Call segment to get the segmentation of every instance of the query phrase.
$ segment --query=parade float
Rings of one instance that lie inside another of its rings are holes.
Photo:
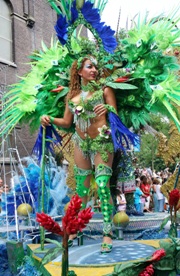
[[[44,275],[100,275],[149,275],[176,275],[179,271],[179,240],[175,231],[171,231],[170,240],[157,242],[154,248],[149,248],[147,243],[149,255],[140,255],[137,246],[132,247],[132,251],[138,251],[135,259],[144,258],[143,261],[132,262],[133,258],[126,259],[120,258],[120,251],[125,251],[130,242],[115,240],[114,251],[112,261],[107,257],[104,262],[101,257],[99,264],[94,264],[92,256],[100,257],[96,245],[86,245],[69,250],[70,257],[70,265],[68,261],[67,235],[66,226],[76,221],[76,219],[83,218],[81,229],[85,228],[92,215],[88,209],[86,215],[81,213],[78,218],[79,210],[69,217],[69,221],[65,225],[65,219],[72,208],[72,202],[64,213],[67,196],[74,199],[75,185],[72,168],[73,164],[73,145],[71,141],[71,136],[74,130],[73,125],[67,133],[63,128],[57,129],[52,125],[44,129],[40,126],[40,117],[45,114],[55,117],[62,117],[65,109],[65,98],[68,92],[70,67],[74,60],[86,55],[90,54],[96,57],[100,66],[99,82],[101,86],[108,86],[113,88],[116,96],[119,116],[125,126],[132,129],[134,133],[138,133],[141,128],[150,122],[150,113],[159,113],[174,122],[175,128],[179,131],[180,127],[178,107],[180,102],[180,87],[177,73],[179,66],[176,57],[168,53],[179,46],[178,9],[167,15],[149,19],[138,16],[131,29],[126,31],[126,35],[122,38],[101,21],[101,15],[107,1],[77,1],[50,1],[49,3],[58,15],[55,31],[59,41],[52,39],[50,48],[42,42],[42,49],[31,54],[31,71],[21,78],[21,81],[11,86],[2,99],[2,112],[0,130],[3,146],[17,124],[28,124],[32,133],[39,131],[38,136],[31,159],[25,159],[25,166],[19,157],[18,161],[19,165],[18,170],[13,169],[18,166],[12,162],[19,154],[10,151],[12,163],[10,178],[12,191],[4,196],[2,203],[1,221],[11,235],[7,244],[7,248],[13,273],[20,273],[18,269],[23,263],[23,243],[25,235],[30,241],[35,229],[40,232],[34,237],[40,237],[35,245],[30,244],[27,251],[33,265],[37,265],[38,271]],[[125,189],[129,211],[133,210],[133,193],[135,186],[131,154],[132,150],[125,136],[121,136],[127,148],[117,152],[113,178],[111,182],[112,193],[116,185]],[[64,171],[57,161],[58,153],[69,162],[69,176],[65,175]],[[79,35],[79,25],[86,27],[95,36],[92,41]],[[47,239],[45,229],[64,238],[60,242]],[[175,180],[171,186],[169,192],[179,187],[179,172],[177,168]],[[81,259],[90,248],[92,253],[87,256],[93,262],[89,263],[84,259],[76,263],[75,255]],[[171,202],[171,220],[179,207],[177,199],[176,204]],[[142,242],[138,243],[141,252],[146,249]],[[63,250],[62,259],[58,260],[59,250]],[[155,226],[153,217],[149,221]],[[172,224],[176,228],[176,219]],[[152,240],[149,245],[155,245]],[[156,248],[162,248],[156,253]],[[23,237],[19,236],[23,230]],[[72,232],[71,226],[68,235]],[[46,239],[48,245],[44,244]],[[41,225],[39,229],[38,221]],[[80,229],[76,227],[76,232]],[[97,225],[98,221],[93,222]],[[134,222],[139,219],[135,218]]]

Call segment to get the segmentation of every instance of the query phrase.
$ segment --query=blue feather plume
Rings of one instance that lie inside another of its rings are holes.
[[[113,31],[110,27],[105,25],[104,27],[103,25],[103,27],[99,33],[99,35],[102,40],[103,46],[106,51],[110,53],[112,53],[114,49],[115,49],[117,45],[117,42],[114,36],[113,38],[114,33],[115,35],[115,31]]]
[[[56,144],[61,144],[62,138],[57,132],[53,125],[46,127],[46,133],[45,137],[46,141],[45,143],[45,147],[47,151],[51,152],[52,155],[54,152],[53,145]],[[32,151],[32,155],[33,154],[38,157],[38,162],[40,163],[42,156],[42,144],[43,130],[42,125],[39,130],[38,136]],[[53,136],[54,134],[55,138],[54,140]]]
[[[130,145],[131,143],[134,147],[135,146],[140,143],[140,139],[138,135],[131,132],[121,121],[119,117],[115,113],[111,112],[109,112],[108,116],[111,128],[111,133],[115,151],[120,150],[118,149],[125,151],[126,149],[130,149]]]
[[[54,28],[55,28],[56,32],[56,34],[58,38],[62,45],[65,45],[68,37],[68,24],[66,20],[66,19],[65,15],[64,17],[61,15],[60,15]]]
[[[106,26],[104,22],[101,22],[101,18],[100,16],[99,9],[93,7],[94,4],[89,1],[86,1],[80,10],[83,15],[84,19],[89,23],[96,32],[101,39],[104,48],[106,52],[112,53],[115,49],[117,45],[116,38],[115,40],[114,34],[115,32],[108,26]],[[78,18],[78,11],[76,7],[76,2],[75,0],[72,4],[71,9],[71,20],[67,20],[66,16],[60,15],[55,26],[56,33],[59,40],[62,45],[64,45],[67,43],[68,35],[68,27],[74,23]]]
[[[115,31],[114,31],[109,27],[111,26],[106,26],[104,22],[100,22],[101,20],[100,13],[99,15],[99,10],[95,8],[93,8],[93,4],[91,2],[87,1],[88,2],[85,2],[81,10],[82,13],[86,21],[95,29],[99,36],[102,40],[102,43],[104,48],[107,52],[112,53],[115,49],[117,46],[117,42],[114,36]]]
[[[87,22],[92,25],[92,27],[96,28],[95,27],[95,25],[99,24],[101,19],[100,17],[99,10],[95,8],[93,8],[93,4],[91,2],[87,1],[88,2],[85,2],[81,10],[82,13]]]
[[[78,17],[78,11],[76,7],[76,0],[75,0],[72,5],[71,10],[71,19],[70,23],[73,24],[76,20]]]

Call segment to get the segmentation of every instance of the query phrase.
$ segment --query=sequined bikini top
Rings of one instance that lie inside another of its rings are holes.
[[[103,90],[99,90],[99,91],[94,92],[91,98],[86,99],[88,92],[82,91],[80,95],[80,102],[77,104],[76,104],[70,100],[68,101],[68,105],[70,110],[74,116],[74,122],[81,130],[81,131],[85,132],[87,129],[91,124],[91,123],[90,119],[96,117],[96,115],[93,110],[96,105],[104,103],[103,92]]]

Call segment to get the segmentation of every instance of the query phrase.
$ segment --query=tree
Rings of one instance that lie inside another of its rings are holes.
[[[161,158],[157,156],[158,150],[159,139],[155,132],[161,132],[168,137],[169,137],[168,130],[169,132],[169,121],[165,118],[161,117],[163,116],[151,114],[151,120],[149,125],[156,131],[152,133],[145,131],[147,130],[141,131],[141,145],[140,152],[135,153],[135,157],[137,158],[138,166],[143,167],[151,167],[152,169],[161,170],[165,168],[166,167],[165,163],[162,158]]]

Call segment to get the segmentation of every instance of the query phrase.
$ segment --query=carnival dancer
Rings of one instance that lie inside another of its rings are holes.
[[[140,22],[140,16],[134,28],[129,31],[124,39],[116,40],[114,31],[101,20],[101,13],[105,5],[100,1],[61,1],[61,8],[53,0],[49,2],[58,14],[58,19],[55,27],[56,33],[61,45],[54,43],[48,51],[43,42],[44,50],[34,54],[34,59],[32,63],[32,72],[23,78],[23,82],[16,84],[3,99],[3,111],[0,126],[0,136],[8,135],[18,123],[29,123],[32,133],[39,128],[39,119],[42,114],[41,124],[45,127],[51,124],[65,128],[69,128],[73,121],[77,129],[73,137],[75,144],[75,175],[77,186],[77,192],[83,199],[84,207],[86,203],[89,185],[89,178],[94,168],[102,212],[104,216],[104,235],[102,247],[102,252],[110,252],[112,248],[112,229],[111,225],[112,211],[112,201],[108,186],[112,171],[111,166],[114,153],[121,149],[123,153],[122,159],[130,159],[125,153],[124,146],[130,149],[128,142],[139,148],[139,138],[128,130],[132,127],[135,132],[150,121],[150,113],[159,113],[175,121],[176,126],[180,129],[177,107],[180,101],[177,96],[179,92],[179,83],[177,79],[177,74],[171,71],[179,69],[174,58],[164,54],[167,49],[176,46],[180,31],[174,29],[179,19],[173,16],[168,16],[159,21],[157,16],[152,20]],[[80,24],[87,27],[93,34],[97,45],[84,44],[74,38],[74,32]],[[82,53],[86,54],[97,55],[101,67],[99,84],[95,81],[98,74],[96,60],[90,57],[80,57]],[[127,210],[130,202],[134,203],[132,193],[126,195],[127,205]],[[75,59],[79,59],[73,65],[71,72],[71,82],[69,87],[69,67]],[[52,135],[56,136],[53,127],[48,127]],[[128,171],[126,179],[133,183]],[[64,113],[64,97],[67,99],[66,108]],[[167,37],[165,41],[161,39],[165,32]],[[116,170],[118,177],[122,175],[121,171]],[[39,137],[43,138],[41,126]],[[121,162],[116,166],[121,169]],[[116,114],[116,103],[118,108],[118,114]],[[42,147],[37,152],[42,153]],[[41,159],[40,153],[37,160]],[[115,180],[112,185],[116,186]]]
[[[68,128],[75,122],[75,131],[73,138],[75,144],[74,155],[75,166],[74,171],[76,182],[76,191],[83,201],[82,209],[86,207],[88,191],[89,190],[90,180],[94,167],[95,180],[98,186],[98,192],[101,203],[101,209],[104,217],[103,230],[103,242],[101,246],[101,252],[109,253],[112,249],[112,219],[113,205],[109,187],[109,180],[112,174],[112,164],[114,152],[113,142],[111,136],[111,130],[106,115],[109,108],[116,113],[116,99],[112,88],[106,86],[103,90],[97,88],[96,81],[98,75],[97,62],[91,55],[74,62],[71,69],[70,90],[67,96],[67,100],[65,112],[63,118],[55,118],[45,115],[41,116],[41,123],[44,128],[52,124],[66,128]]]

